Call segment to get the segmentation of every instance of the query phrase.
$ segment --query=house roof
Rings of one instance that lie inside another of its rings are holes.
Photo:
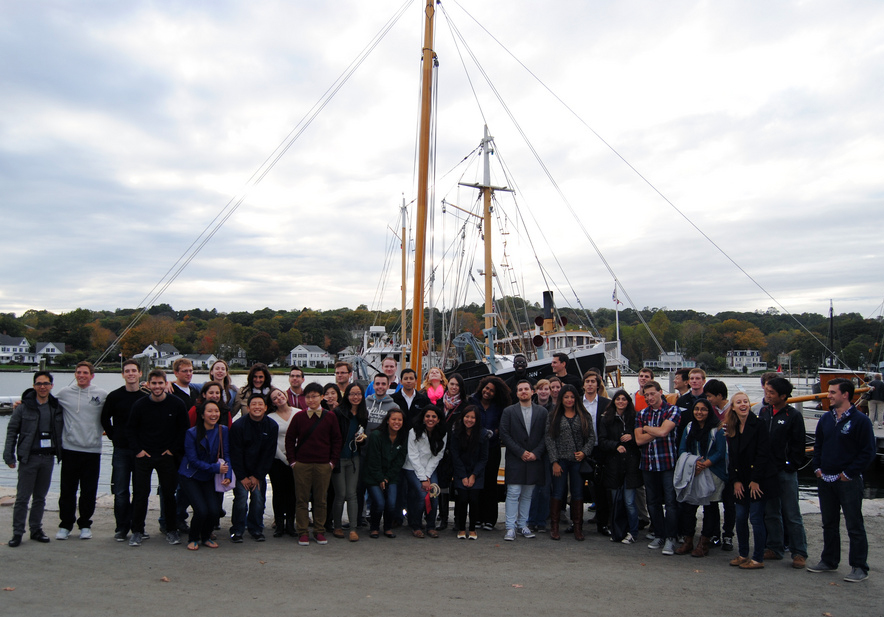
[[[315,345],[303,345],[303,344],[295,347],[292,351],[293,352],[298,349],[302,349],[312,353],[316,353],[323,354],[327,353],[326,351],[319,347]]]
[[[7,345],[29,345],[26,337],[20,336],[19,337],[13,336],[9,336],[4,334],[0,334],[0,344]]]
[[[178,354],[179,352],[175,346],[171,344],[167,343],[163,343],[158,346],[157,349],[162,352],[166,352],[174,354]]]
[[[51,345],[55,347],[60,353],[65,353],[65,344],[58,342],[36,342],[36,352],[37,354],[41,353],[43,349],[47,346]]]

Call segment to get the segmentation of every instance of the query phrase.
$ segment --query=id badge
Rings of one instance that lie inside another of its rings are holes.
[[[47,433],[41,433],[40,438],[40,449],[50,449],[52,446],[51,436]]]

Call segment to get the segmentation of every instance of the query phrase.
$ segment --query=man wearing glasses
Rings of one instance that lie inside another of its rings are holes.
[[[33,379],[34,388],[24,392],[21,404],[16,407],[9,421],[3,459],[8,466],[14,469],[18,464],[18,479],[16,497],[13,512],[13,538],[7,543],[11,548],[21,545],[30,503],[29,529],[31,539],[46,544],[51,540],[44,532],[42,526],[46,495],[50,486],[55,457],[61,458],[62,449],[63,413],[58,400],[50,394],[53,383],[52,375],[46,371],[37,371]]]

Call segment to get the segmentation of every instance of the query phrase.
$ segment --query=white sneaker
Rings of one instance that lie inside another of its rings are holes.
[[[528,538],[535,538],[535,535],[527,526],[522,528],[520,532],[523,537]]]
[[[70,530],[63,528],[59,528],[55,536],[57,540],[67,540],[70,534]]]
[[[662,554],[669,556],[674,555],[675,549],[675,541],[671,538],[667,538],[663,547]]]
[[[508,529],[505,534],[504,539],[506,541],[515,541],[516,537],[516,534],[515,529]]]
[[[91,528],[83,528],[81,529],[80,530],[79,537],[81,540],[85,540],[92,539],[93,535],[92,536]]]
[[[627,533],[627,534],[621,541],[621,543],[626,544],[632,544],[636,542],[635,538],[630,534],[632,533]]]
[[[652,542],[648,544],[648,548],[654,550],[663,548],[664,542],[662,538],[655,538]]]

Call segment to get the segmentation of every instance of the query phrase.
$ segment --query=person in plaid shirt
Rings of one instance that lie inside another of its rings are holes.
[[[663,555],[674,555],[677,530],[677,506],[673,481],[674,469],[677,457],[676,428],[679,422],[679,408],[668,404],[663,397],[662,388],[657,381],[652,380],[643,384],[642,391],[648,406],[636,413],[635,440],[642,450],[642,456],[640,463],[646,492],[648,509],[656,537],[647,547],[651,549],[662,549]]]

